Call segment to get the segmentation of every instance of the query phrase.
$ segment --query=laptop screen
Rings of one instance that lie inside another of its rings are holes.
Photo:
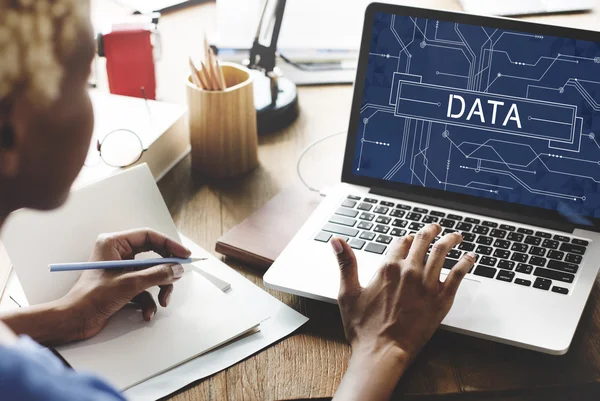
[[[378,11],[373,13],[369,44],[364,38],[362,57],[367,57],[360,114],[354,148],[352,175],[444,191],[560,212],[564,215],[587,217],[600,217],[600,43],[464,23],[468,16],[461,15],[461,23],[444,19],[392,14]]]

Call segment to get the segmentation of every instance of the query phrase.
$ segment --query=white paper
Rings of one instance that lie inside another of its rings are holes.
[[[208,272],[232,284],[231,290],[227,292],[228,296],[244,302],[246,311],[261,311],[272,317],[260,324],[260,332],[241,339],[190,361],[160,375],[152,378],[125,391],[125,396],[131,401],[144,401],[162,398],[196,381],[212,375],[235,364],[265,348],[295,331],[308,321],[307,318],[273,297],[213,256],[209,256],[209,261],[202,267]],[[180,234],[184,244],[195,253],[203,250],[188,238]]]
[[[105,327],[99,334],[88,340],[56,348],[75,370],[91,372],[107,380],[117,388],[123,390],[228,342],[255,327],[268,316],[261,312],[249,313],[243,310],[244,304],[227,295],[193,270],[189,270],[177,284],[167,309],[160,306],[152,322],[145,322],[140,311],[135,306],[128,306],[113,316]]]

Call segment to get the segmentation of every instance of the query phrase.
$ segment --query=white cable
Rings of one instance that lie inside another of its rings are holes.
[[[301,170],[301,163],[306,154],[315,146],[320,143],[326,140],[339,135],[343,134],[347,132],[346,130],[330,134],[313,142],[305,148],[299,157],[297,163],[297,174],[300,180],[305,187],[312,192],[321,193],[321,191],[309,185],[305,180],[302,175]]]

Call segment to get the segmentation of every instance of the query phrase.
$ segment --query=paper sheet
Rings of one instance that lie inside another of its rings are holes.
[[[190,361],[162,374],[152,378],[125,391],[125,396],[132,401],[144,401],[162,398],[196,381],[212,375],[237,363],[289,335],[306,323],[309,319],[302,315],[273,297],[213,256],[209,256],[209,261],[202,267],[209,273],[231,283],[231,290],[226,294],[234,299],[244,301],[249,310],[261,311],[272,317],[260,324],[260,332],[241,339]],[[202,249],[181,233],[182,242],[195,253],[200,253]]]

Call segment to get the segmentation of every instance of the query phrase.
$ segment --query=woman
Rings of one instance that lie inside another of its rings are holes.
[[[24,207],[48,211],[63,204],[70,188],[84,161],[92,134],[93,114],[87,90],[87,83],[94,47],[87,0],[0,0],[0,227],[11,212]],[[332,247],[339,261],[341,275],[340,304],[346,335],[352,346],[353,354],[348,371],[336,395],[339,400],[384,400],[389,398],[396,383],[437,328],[451,306],[460,281],[473,264],[475,255],[469,254],[455,266],[443,285],[439,280],[442,263],[448,251],[462,240],[459,235],[447,235],[437,242],[426,265],[423,261],[429,245],[442,229],[437,224],[425,228],[416,235],[403,238],[392,245],[386,260],[373,282],[366,288],[360,287],[354,253],[344,241],[332,240]],[[56,357],[38,344],[55,345],[87,339],[101,331],[110,317],[129,302],[138,303],[146,321],[152,319],[157,310],[156,302],[146,289],[160,286],[158,303],[167,308],[176,281],[184,274],[181,266],[164,265],[137,272],[84,272],[69,293],[57,301],[18,310],[0,317],[0,395],[3,400],[123,400],[122,395],[99,378],[67,370]],[[190,250],[149,229],[100,236],[89,260],[95,261],[133,258],[137,253],[151,250],[165,256],[189,257]]]

